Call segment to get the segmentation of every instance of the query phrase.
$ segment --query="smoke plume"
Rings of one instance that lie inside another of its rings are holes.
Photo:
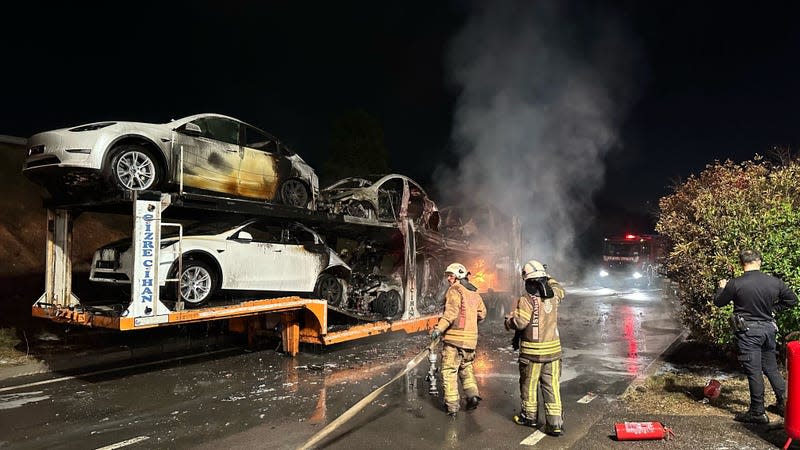
[[[523,234],[523,259],[535,258],[566,271],[566,266],[576,264],[575,236],[587,226],[593,215],[592,196],[604,183],[604,156],[617,144],[617,128],[634,90],[631,86],[631,67],[636,54],[618,21],[597,6],[574,7],[563,1],[509,1],[505,2],[476,2],[474,12],[451,44],[449,56],[450,75],[459,90],[452,132],[452,164],[437,171],[438,189],[449,203],[482,202],[494,205],[503,213],[521,218]]]

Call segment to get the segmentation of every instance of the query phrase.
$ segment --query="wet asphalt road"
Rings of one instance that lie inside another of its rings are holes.
[[[49,376],[36,376],[0,382],[0,448],[97,448],[125,442],[128,448],[297,448],[321,428],[400,370],[429,341],[426,335],[382,337],[325,348],[304,347],[294,360],[270,350],[251,352],[240,349],[112,373],[79,377],[38,385],[14,387],[43,380]],[[662,289],[617,291],[567,287],[568,295],[560,311],[560,330],[565,354],[562,378],[562,397],[565,419],[565,435],[559,438],[543,436],[534,429],[513,424],[510,419],[519,410],[518,369],[508,333],[496,317],[482,323],[475,369],[483,401],[476,411],[462,412],[453,420],[441,410],[439,399],[428,395],[427,361],[389,388],[366,409],[322,443],[329,449],[375,448],[516,448],[524,441],[538,448],[571,448],[616,398],[682,332],[675,318],[673,303]]]

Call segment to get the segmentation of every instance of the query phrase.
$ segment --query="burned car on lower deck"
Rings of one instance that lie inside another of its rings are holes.
[[[243,220],[235,218],[198,224],[187,228],[182,238],[175,236],[162,236],[159,257],[158,283],[161,287],[162,297],[176,299],[179,291],[182,300],[189,306],[199,306],[211,300],[218,291],[236,291],[311,294],[332,304],[340,304],[346,300],[346,281],[350,275],[350,268],[324,241],[316,232],[299,223],[272,219],[259,219]],[[94,253],[89,279],[96,282],[130,283],[133,272],[133,251],[130,238],[104,246]],[[180,286],[168,280],[180,279]]]
[[[395,174],[345,178],[320,191],[320,202],[321,208],[330,212],[363,219],[367,221],[397,223],[409,217],[419,229],[433,231],[438,231],[439,223],[439,213],[435,204],[418,184],[406,176]]]
[[[199,114],[161,124],[115,121],[100,122],[39,133],[28,139],[29,150],[23,168],[23,174],[33,181],[45,187],[54,198],[105,193],[105,189],[95,189],[99,183],[117,191],[160,190],[166,192],[184,188],[278,203],[315,210],[320,187],[314,170],[278,139],[254,126],[230,117],[217,114]]]

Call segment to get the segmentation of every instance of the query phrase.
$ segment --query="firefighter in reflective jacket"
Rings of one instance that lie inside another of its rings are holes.
[[[461,379],[462,387],[467,398],[466,409],[476,409],[481,399],[472,366],[478,337],[478,322],[486,318],[486,309],[484,303],[475,286],[468,281],[469,272],[462,264],[454,263],[446,267],[445,274],[450,285],[445,294],[445,308],[442,316],[431,333],[432,340],[442,337],[443,342],[441,371],[445,403],[448,415],[455,416],[460,408],[460,398],[457,378]]]
[[[560,397],[561,347],[557,323],[558,308],[565,295],[565,291],[560,284],[546,273],[544,265],[532,259],[524,265],[522,272],[526,293],[520,298],[516,310],[504,320],[507,329],[521,331],[519,362],[521,401],[522,405],[520,414],[513,417],[516,424],[537,427],[538,400],[537,393],[540,382],[546,418],[545,433],[559,437],[563,432],[562,406]]]

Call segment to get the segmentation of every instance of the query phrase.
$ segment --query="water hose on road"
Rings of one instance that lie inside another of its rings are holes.
[[[388,386],[406,374],[420,363],[429,353],[433,353],[440,340],[439,337],[426,347],[407,363],[404,369],[387,382],[366,396],[314,435],[301,446],[298,450],[304,450],[311,449],[343,424],[353,417],[376,398]]]

